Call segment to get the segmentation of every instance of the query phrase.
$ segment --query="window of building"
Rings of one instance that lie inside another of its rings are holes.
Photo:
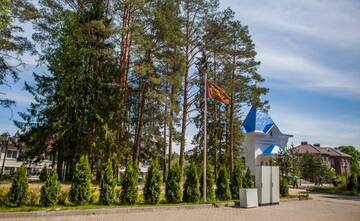
[[[16,151],[12,150],[8,150],[7,153],[6,157],[8,158],[15,159],[17,158],[17,151],[15,150]]]

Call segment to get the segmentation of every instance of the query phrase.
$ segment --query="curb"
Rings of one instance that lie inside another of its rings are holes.
[[[94,209],[70,210],[48,211],[42,211],[20,212],[0,212],[0,219],[9,218],[19,218],[40,217],[46,217],[69,216],[86,215],[111,214],[131,213],[146,212],[151,212],[171,210],[184,209],[212,208],[226,205],[220,204],[215,205],[211,204],[201,204],[199,205],[183,205],[173,206],[151,207],[139,207],[117,208],[104,208]]]

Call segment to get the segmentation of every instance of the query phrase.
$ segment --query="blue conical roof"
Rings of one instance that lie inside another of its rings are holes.
[[[267,133],[269,130],[274,124],[273,120],[267,112],[260,110],[259,111],[256,107],[252,107],[249,112],[244,121],[242,125],[242,128],[243,132],[248,133],[256,131],[261,131],[265,133]]]

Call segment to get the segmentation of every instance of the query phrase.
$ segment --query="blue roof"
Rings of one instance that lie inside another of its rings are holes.
[[[280,147],[274,144],[272,144],[266,148],[263,152],[263,155],[267,156],[271,156],[277,154],[278,154],[279,150],[280,152]]]
[[[244,121],[242,125],[242,130],[247,133],[253,132],[256,131],[261,131],[265,133],[267,133],[271,128],[274,124],[273,120],[272,119],[268,113],[260,110],[257,110],[256,107],[252,107],[249,112]]]

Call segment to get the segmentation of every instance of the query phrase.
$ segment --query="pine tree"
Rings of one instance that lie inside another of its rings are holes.
[[[144,190],[144,199],[146,203],[155,204],[156,204],[160,201],[161,187],[161,176],[157,160],[154,160],[149,168],[145,183]]]
[[[239,191],[241,187],[242,189],[242,184],[243,180],[242,175],[242,168],[243,168],[239,161],[236,164],[235,162],[235,166],[234,170],[231,174],[230,182],[230,186],[232,195],[232,199],[239,199]]]
[[[49,175],[48,175],[44,184],[41,188],[41,194],[40,201],[42,206],[53,206],[57,205],[59,199],[60,191],[60,182],[59,182],[57,173],[55,168],[52,168],[50,171]]]
[[[109,159],[106,165],[106,167],[101,179],[100,190],[100,202],[104,205],[109,205],[113,203],[115,194],[115,186],[116,182],[114,178],[113,171],[112,163],[110,159]]]
[[[208,164],[207,166],[206,173],[206,189],[207,187],[206,193],[207,201],[214,201],[216,197],[215,196],[215,191],[214,187],[215,183],[214,174],[214,170],[212,166]],[[200,190],[202,197],[203,195],[203,173],[201,174],[200,183]]]
[[[178,165],[177,163],[173,165],[169,171],[168,174],[166,182],[166,188],[165,193],[167,202],[172,203],[176,203],[181,201],[181,196],[180,177],[180,170]]]
[[[138,194],[138,175],[137,168],[134,168],[132,163],[128,163],[121,184],[121,189],[120,200],[121,204],[126,205],[133,205],[136,203]]]
[[[200,189],[199,178],[197,174],[197,169],[194,163],[191,163],[191,164],[188,168],[185,175],[185,180],[183,194],[183,200],[186,202],[196,202],[200,201],[201,193],[200,194]]]
[[[10,203],[11,203],[17,206],[20,206],[25,204],[27,200],[28,194],[28,179],[27,170],[26,168],[23,164],[14,175],[13,178],[12,183],[8,196]]]
[[[243,187],[246,188],[254,188],[254,184],[253,177],[249,168],[247,168],[246,174],[245,174],[243,182]]]
[[[88,159],[87,155],[83,155],[82,157],[81,155],[80,161],[76,164],[71,186],[70,193],[70,201],[75,204],[78,205],[83,205],[89,203],[89,202],[91,198],[91,181],[92,177],[91,173]]]
[[[223,164],[220,168],[218,177],[217,182],[217,186],[216,193],[217,199],[222,200],[230,200],[231,198],[231,193],[230,189],[228,172],[225,166]]]

